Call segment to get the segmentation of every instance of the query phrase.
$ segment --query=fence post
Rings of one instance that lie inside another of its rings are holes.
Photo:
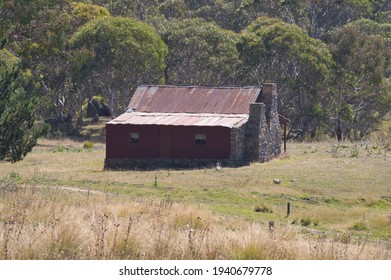
[[[269,231],[273,231],[274,229],[275,224],[274,221],[269,221]]]

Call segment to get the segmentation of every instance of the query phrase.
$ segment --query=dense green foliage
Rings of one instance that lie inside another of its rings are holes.
[[[260,85],[264,82],[277,82],[280,94],[280,112],[291,119],[290,132],[299,131],[303,137],[315,137],[326,134],[332,137],[358,139],[375,130],[385,115],[390,114],[391,92],[391,14],[389,1],[375,0],[320,1],[316,0],[204,0],[200,1],[186,0],[95,0],[91,1],[51,0],[28,1],[24,0],[0,0],[0,57],[2,62],[18,59],[22,72],[30,72],[35,91],[39,92],[39,102],[35,105],[40,117],[44,119],[52,118],[60,121],[83,117],[83,103],[94,96],[99,96],[108,104],[113,116],[122,112],[136,87],[141,84],[151,83],[226,85]],[[11,70],[3,65],[0,69],[0,74],[4,77]]]
[[[47,130],[44,128],[34,128],[36,105],[37,98],[34,94],[34,86],[31,82],[30,73],[23,73],[16,64],[11,70],[3,72],[0,77],[0,160],[6,160],[14,162],[22,159],[35,146],[37,139]]]
[[[169,53],[166,60],[165,77],[165,83],[176,84],[190,84],[223,85],[232,84],[237,82],[237,77],[238,55],[236,47],[238,36],[236,33],[222,29],[216,23],[210,23],[197,18],[195,19],[171,20],[162,26],[159,31],[161,36],[169,48]]]
[[[133,91],[137,85],[144,83],[154,83],[158,82],[162,74],[164,66],[164,59],[167,53],[167,47],[157,34],[153,28],[143,22],[131,18],[113,17],[106,16],[91,21],[79,29],[70,39],[70,43],[73,48],[87,50],[88,57],[84,59],[84,63],[81,67],[78,74],[81,73],[80,82],[84,87],[84,90],[102,93],[107,99],[113,115],[117,114],[129,100],[129,92]]]
[[[335,112],[337,139],[342,139],[343,133],[355,139],[361,138],[371,131],[373,125],[379,122],[390,110],[391,103],[390,92],[390,80],[384,75],[389,71],[390,53],[389,47],[383,38],[377,35],[369,35],[361,32],[359,27],[354,24],[350,24],[335,31],[331,36],[329,41],[329,45],[334,57],[335,65],[333,81],[333,97]],[[353,133],[353,136],[348,134]]]
[[[260,17],[241,32],[241,39],[238,48],[242,58],[245,63],[248,83],[253,84],[259,84],[264,81],[277,82],[279,86],[280,111],[284,114],[290,116],[293,123],[301,128],[303,134],[315,135],[317,129],[324,121],[327,108],[323,106],[326,97],[324,87],[329,76],[332,59],[326,44],[310,37],[296,25],[286,23],[278,19],[265,17]]]

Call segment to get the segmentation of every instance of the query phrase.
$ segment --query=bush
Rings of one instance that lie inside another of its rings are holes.
[[[273,213],[273,211],[269,208],[263,205],[262,206],[258,205],[254,207],[254,211],[256,212],[269,213]]]
[[[356,223],[348,229],[358,231],[368,230],[368,229],[365,223],[361,222],[358,222]]]
[[[350,157],[354,157],[358,158],[359,156],[359,147],[358,149],[357,145],[354,145],[351,150],[350,153]]]
[[[94,146],[94,143],[90,142],[91,141],[86,141],[85,143],[84,141],[83,148],[86,150],[92,150]]]
[[[311,219],[309,218],[302,218],[300,222],[302,226],[309,226],[311,223]]]

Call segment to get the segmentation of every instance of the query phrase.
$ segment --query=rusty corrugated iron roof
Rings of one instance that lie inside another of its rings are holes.
[[[121,124],[144,125],[162,125],[185,126],[219,126],[231,128],[238,127],[247,122],[248,118],[248,114],[200,114],[178,113],[157,113],[136,112],[132,112],[128,113],[124,113],[107,124]]]
[[[204,113],[227,114],[249,114],[249,104],[256,102],[262,88],[256,87],[216,87],[194,86],[172,86],[166,85],[164,86],[139,86],[133,96],[128,107],[133,109],[138,112],[180,113]]]

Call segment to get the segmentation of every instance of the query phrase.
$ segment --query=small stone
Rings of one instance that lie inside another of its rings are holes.
[[[277,179],[273,179],[273,182],[276,184],[281,184],[281,180]]]

